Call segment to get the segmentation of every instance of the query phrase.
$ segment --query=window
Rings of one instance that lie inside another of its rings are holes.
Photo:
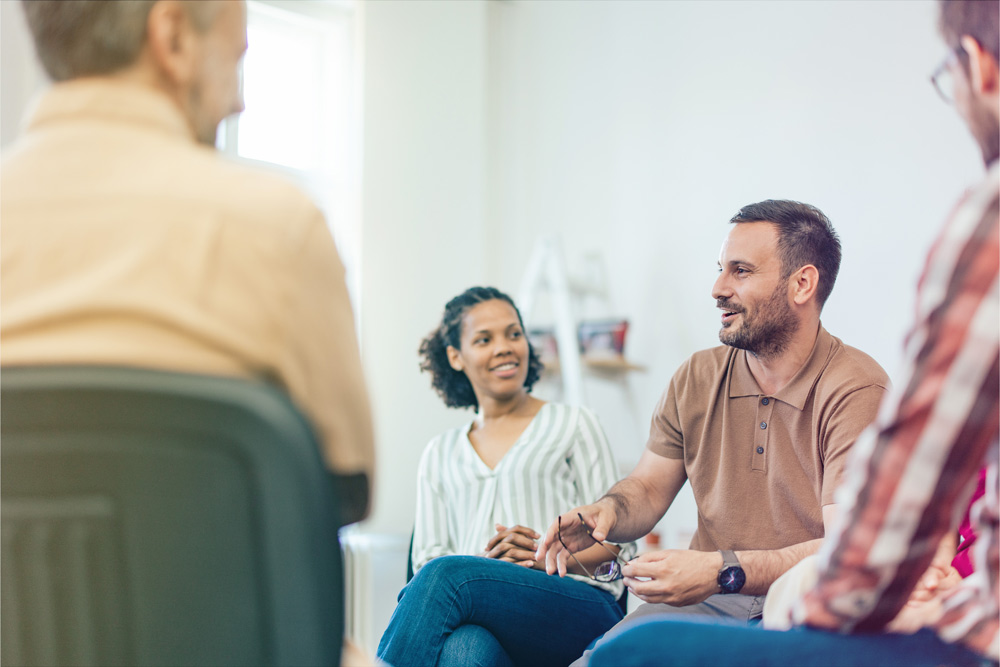
[[[219,147],[224,153],[286,175],[306,190],[322,209],[330,225],[347,272],[347,283],[357,312],[360,283],[360,121],[355,50],[355,14],[353,1],[275,1],[249,0],[248,7],[248,51],[243,61],[242,80],[246,111],[228,119],[220,126]]]

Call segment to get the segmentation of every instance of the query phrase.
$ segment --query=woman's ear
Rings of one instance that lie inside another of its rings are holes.
[[[449,345],[446,349],[450,365],[456,372],[464,372],[464,367],[461,360],[459,350],[454,347]]]

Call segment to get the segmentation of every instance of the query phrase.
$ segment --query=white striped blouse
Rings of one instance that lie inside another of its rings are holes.
[[[412,555],[414,572],[435,557],[446,555],[475,555],[484,552],[487,542],[496,534],[494,523],[510,527],[520,524],[543,534],[558,515],[580,505],[591,503],[601,497],[619,478],[609,444],[595,414],[587,408],[546,402],[495,469],[490,469],[476,453],[468,436],[473,422],[436,436],[427,446],[419,463],[416,517]],[[600,584],[580,575],[568,575],[611,592],[617,599],[623,589],[621,581]],[[635,543],[622,544],[621,558],[627,561],[635,554]]]

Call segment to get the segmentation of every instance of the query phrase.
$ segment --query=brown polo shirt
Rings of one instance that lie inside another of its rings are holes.
[[[697,503],[699,523],[690,548],[705,551],[723,549],[746,550],[776,549],[824,536],[821,506],[833,503],[833,494],[851,444],[875,416],[889,382],[885,371],[868,355],[844,344],[821,327],[809,358],[789,383],[773,396],[763,394],[749,369],[746,352],[725,345],[696,353],[684,362],[672,378],[653,415],[647,448],[658,455],[682,460]]]

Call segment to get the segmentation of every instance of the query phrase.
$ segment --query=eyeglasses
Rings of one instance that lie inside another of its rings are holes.
[[[931,75],[930,79],[936,90],[942,99],[948,104],[953,104],[955,99],[955,76],[954,68],[966,54],[965,49],[959,46],[952,49],[937,67]]]
[[[595,538],[580,513],[577,514],[588,536],[608,552],[614,560],[604,562],[598,565],[592,573],[581,563],[569,549],[561,537],[561,515],[557,520],[557,538],[572,559],[591,579],[601,582],[613,582],[622,578],[621,565],[625,564],[616,553]]]

